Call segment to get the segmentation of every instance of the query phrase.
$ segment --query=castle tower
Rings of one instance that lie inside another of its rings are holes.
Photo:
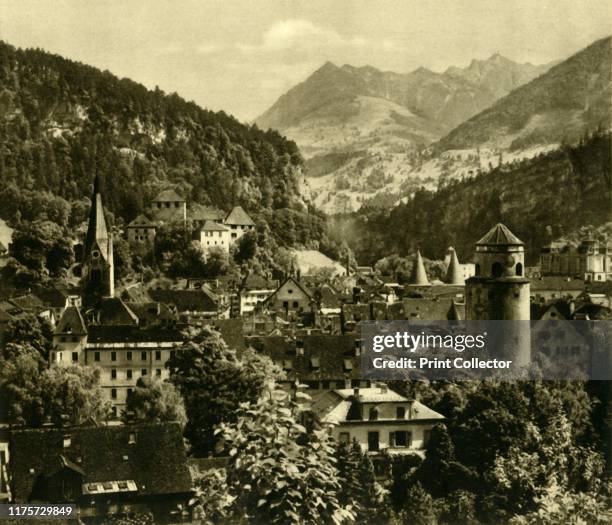
[[[464,281],[462,269],[460,264],[455,250],[451,247],[449,250],[449,261],[445,278],[445,283],[452,285],[463,285]]]
[[[97,175],[94,181],[94,189],[92,197],[92,204],[89,216],[88,228],[83,250],[82,273],[82,286],[86,303],[91,304],[104,297],[114,297],[114,272],[112,235],[108,231],[99,186],[99,180]]]
[[[524,277],[524,243],[513,234],[505,225],[499,223],[475,244],[475,276],[466,280],[466,320],[477,320],[530,321],[530,293],[529,280]],[[530,360],[530,346],[529,323],[507,325],[508,336],[495,347],[496,357],[503,359],[512,359],[516,365],[527,365]]]
[[[426,286],[430,285],[425,269],[423,260],[419,250],[417,250],[414,261],[412,269],[410,278],[409,285],[416,286]]]

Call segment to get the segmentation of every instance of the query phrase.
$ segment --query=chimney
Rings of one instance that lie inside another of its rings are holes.
[[[360,389],[358,387],[353,389],[353,394],[355,397],[356,398],[360,397],[359,396]]]
[[[386,383],[381,383],[379,386],[382,394],[386,394],[388,391],[388,387]]]

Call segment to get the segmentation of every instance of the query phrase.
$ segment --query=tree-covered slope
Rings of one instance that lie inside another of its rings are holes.
[[[611,137],[609,133],[599,132],[582,140],[573,147],[568,146],[540,155],[536,158],[502,165],[490,171],[463,181],[454,181],[435,192],[424,190],[417,191],[410,199],[389,211],[371,208],[337,219],[337,226],[354,250],[359,261],[364,264],[395,253],[401,255],[413,252],[418,247],[425,257],[436,259],[442,259],[448,246],[455,246],[462,261],[471,259],[474,244],[493,224],[503,222],[524,242],[529,264],[536,261],[543,244],[587,225],[598,226],[612,220]]]
[[[105,205],[118,222],[128,222],[146,209],[151,198],[162,189],[171,186],[184,195],[188,201],[212,205],[226,210],[241,204],[259,223],[267,223],[274,235],[285,244],[306,244],[324,237],[324,220],[302,200],[299,189],[303,162],[296,145],[273,131],[264,132],[253,126],[244,125],[225,113],[205,110],[175,94],[167,95],[158,89],[152,91],[130,80],[39,50],[20,50],[0,41],[0,216],[13,225],[21,220],[50,219],[62,226],[77,226],[84,220],[94,175],[101,177]],[[293,231],[284,231],[296,224],[300,227]]]
[[[436,145],[437,150],[462,149],[485,145],[516,149],[536,144],[547,144],[575,140],[587,130],[593,129],[599,125],[609,127],[611,119],[612,81],[612,36],[597,41],[554,67],[539,77],[513,91],[491,106],[453,130]]]

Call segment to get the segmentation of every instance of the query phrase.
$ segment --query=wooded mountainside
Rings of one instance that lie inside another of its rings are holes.
[[[372,208],[363,209],[353,214],[337,218],[336,223],[361,263],[371,263],[392,253],[404,255],[419,248],[424,256],[434,259],[442,259],[448,246],[454,246],[463,262],[471,259],[475,242],[495,223],[503,222],[524,242],[529,264],[537,260],[542,245],[586,225],[598,226],[612,220],[611,163],[611,134],[603,131],[589,135],[573,146],[566,146],[535,158],[502,165],[490,171],[462,181],[454,181],[434,192],[422,189],[391,211]]]
[[[137,83],[40,50],[20,50],[0,41],[0,217],[15,226],[19,221],[50,220],[64,227],[77,227],[85,219],[94,176],[100,176],[105,205],[114,221],[127,223],[145,210],[151,199],[162,189],[173,187],[189,201],[227,209],[240,204],[259,224],[267,225],[280,245],[311,245],[326,240],[325,219],[301,198],[299,190],[303,162],[297,146],[274,131],[263,132],[255,126],[244,125],[225,113],[205,110],[175,94],[167,95],[158,88],[152,91]]]

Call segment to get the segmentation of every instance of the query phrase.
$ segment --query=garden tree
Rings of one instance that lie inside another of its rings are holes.
[[[45,420],[45,411],[41,378],[45,363],[37,349],[27,344],[8,343],[0,353],[0,419],[7,421],[9,424],[36,427],[41,426]]]
[[[49,321],[30,314],[24,316],[12,319],[7,324],[3,337],[4,344],[12,343],[19,344],[26,344],[34,347],[45,361],[48,359],[49,351],[52,345],[52,335],[53,329]]]
[[[208,251],[206,255],[206,260],[203,269],[203,276],[213,279],[220,276],[228,273],[232,267],[232,261],[229,260],[228,253],[219,247],[214,247]]]
[[[486,504],[498,515],[505,510],[507,518],[514,514],[523,515],[538,511],[539,499],[559,489],[566,494],[573,494],[576,500],[592,498],[603,503],[607,501],[602,482],[605,466],[603,457],[591,449],[575,445],[572,426],[562,411],[557,411],[542,429],[534,425],[530,425],[522,443],[512,446],[506,454],[497,457],[493,471],[493,479],[496,485]],[[575,512],[579,515],[580,509],[576,508]]]
[[[456,416],[454,421],[449,421],[449,432],[452,438],[457,459],[475,473],[485,474],[493,466],[497,455],[505,455],[511,446],[521,442],[526,433],[529,420],[530,402],[522,389],[522,385],[516,382],[499,382],[487,380],[480,383],[478,387],[468,394],[465,408]]]
[[[400,512],[397,521],[402,525],[434,525],[436,522],[436,513],[432,497],[426,492],[418,482],[411,486],[406,495],[404,506]]]
[[[536,509],[523,515],[515,515],[509,521],[509,525],[556,525],[561,523],[576,524],[591,524],[604,525],[612,522],[612,508],[609,503],[612,498],[612,488],[608,481],[602,489],[602,494],[597,496],[590,493],[578,492],[568,492],[554,481],[542,490],[541,495],[535,497],[535,503]]]
[[[143,422],[151,422],[158,423],[171,421],[179,423],[183,429],[187,421],[184,403],[180,394],[172,383],[156,378],[145,377],[139,378],[135,387],[127,399],[125,410],[122,414],[122,419],[126,422],[132,420]]]
[[[274,365],[262,366],[262,361],[270,361],[263,357],[258,357],[258,361],[252,361],[249,353],[245,353],[244,360],[238,359],[235,351],[229,348],[217,332],[205,328],[197,332],[193,331],[188,334],[186,342],[171,357],[166,364],[170,372],[170,380],[180,392],[184,400],[188,420],[185,429],[185,435],[190,441],[193,453],[197,456],[205,456],[214,452],[216,440],[213,427],[224,421],[235,421],[236,411],[241,403],[255,401],[259,396],[265,382],[271,379],[266,374]]]
[[[445,523],[451,523],[454,525],[476,525],[481,522],[477,521],[475,503],[476,505],[476,496],[471,492],[464,490],[456,490],[445,496],[441,503],[443,503],[441,513],[439,517],[440,522]]]
[[[253,231],[248,231],[239,239],[234,257],[237,263],[242,264],[252,259],[256,255],[258,238],[257,232]]]
[[[78,365],[64,366],[53,365],[44,371],[41,378],[41,389],[44,394],[45,415],[55,426],[74,426],[89,422],[99,423],[106,420],[110,416],[111,406],[110,402],[106,401],[99,383],[100,377],[100,369]]]
[[[350,443],[338,443],[336,450],[336,465],[340,482],[340,489],[338,493],[338,501],[344,506],[350,505],[355,515],[356,522],[367,524],[381,524],[388,521],[389,502],[387,500],[387,492],[376,480],[373,466],[367,454],[363,452],[357,441]]]
[[[241,405],[235,422],[221,424],[217,431],[229,456],[227,468],[227,484],[229,494],[234,498],[225,523],[242,523],[246,522],[312,525],[352,522],[354,517],[349,506],[342,506],[337,497],[341,484],[335,464],[334,442],[327,427],[308,432],[300,422],[306,413],[304,403],[309,397],[299,391],[289,394],[269,384],[257,402]]]
[[[19,229],[15,230],[13,234],[13,252],[20,263],[41,275],[47,272],[53,276],[58,276],[74,262],[73,248],[68,237],[57,224],[50,221],[38,221],[30,223],[22,223]]]
[[[455,461],[454,446],[445,425],[439,424],[432,428],[426,448],[425,458],[414,476],[431,495],[435,498],[439,498],[449,493],[453,483],[457,483],[456,477],[458,476],[460,468]]]
[[[398,455],[396,456],[390,456],[389,460],[390,464],[390,475],[391,479],[390,496],[391,501],[395,510],[400,512],[405,502],[407,493],[413,482],[412,478],[414,473],[420,465],[422,461],[420,457],[415,455]]]
[[[231,507],[236,497],[229,494],[227,483],[227,474],[225,469],[209,469],[204,472],[194,481],[195,489],[194,488],[193,507],[194,516],[198,521],[204,525],[213,525],[225,523],[229,523],[229,517],[232,511]]]

